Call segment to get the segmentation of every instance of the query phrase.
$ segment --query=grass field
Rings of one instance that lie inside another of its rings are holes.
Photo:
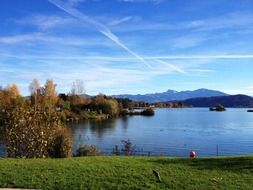
[[[58,159],[0,159],[0,187],[13,187],[26,188],[49,189],[188,189],[244,189],[253,189],[253,157],[232,157],[200,159],[161,158],[135,157],[84,157],[82,158]],[[152,170],[159,171],[162,181],[161,183],[157,182],[155,178],[152,174]]]

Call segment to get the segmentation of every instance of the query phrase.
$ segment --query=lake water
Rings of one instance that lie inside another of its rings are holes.
[[[111,154],[113,149],[117,144],[121,149],[122,145],[121,140],[125,140],[130,139],[132,143],[136,146],[136,155],[148,155],[148,151],[153,155],[158,155],[184,157],[188,157],[189,151],[194,149],[200,157],[217,155],[217,144],[218,146],[218,155],[238,155],[253,154],[253,113],[248,113],[246,109],[228,109],[224,112],[210,112],[208,108],[196,108],[174,109],[164,109],[155,109],[155,116],[148,117],[142,116],[133,116],[101,121],[87,121],[80,123],[72,123],[73,143],[73,153],[81,144],[94,144],[106,154]],[[0,157],[5,155],[3,146],[0,145]]]
[[[1,142],[0,140],[0,158],[3,157],[7,156],[6,155],[6,151],[5,148]]]
[[[228,109],[224,112],[210,112],[208,108],[164,109],[155,109],[155,116],[148,117],[142,116],[132,116],[102,121],[88,121],[76,124],[72,124],[74,145],[73,152],[82,144],[94,144],[105,153],[110,154],[115,145],[122,147],[121,140],[125,140],[130,139],[132,143],[136,146],[136,154],[147,155],[149,151],[153,155],[175,156],[182,157],[188,156],[190,150],[195,150],[200,157],[207,156],[216,156],[218,151],[218,155],[236,155],[253,154],[253,113],[248,113],[246,109]]]

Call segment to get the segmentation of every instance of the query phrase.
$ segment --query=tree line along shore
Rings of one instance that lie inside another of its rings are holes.
[[[51,80],[47,80],[42,86],[36,78],[29,84],[30,96],[24,97],[20,94],[19,87],[15,84],[9,85],[5,87],[0,87],[0,138],[4,143],[7,149],[7,153],[9,157],[41,158],[42,157],[68,157],[72,155],[71,151],[72,145],[71,132],[65,123],[72,121],[77,121],[89,119],[107,119],[112,117],[137,115],[150,116],[155,114],[153,107],[165,107],[167,104],[151,104],[143,102],[137,102],[126,99],[118,99],[101,94],[91,97],[84,96],[84,86],[82,81],[77,80],[72,84],[69,94],[62,93],[58,94],[56,90],[56,84]],[[171,104],[167,106],[177,107],[176,106],[182,107],[181,104]],[[142,108],[142,110],[138,110],[135,108]]]

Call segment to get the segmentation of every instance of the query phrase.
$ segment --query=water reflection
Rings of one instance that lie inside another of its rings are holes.
[[[5,146],[1,143],[3,142],[0,142],[0,159],[2,157],[6,157],[6,155],[7,155]]]
[[[95,121],[90,121],[89,126],[90,129],[92,133],[97,135],[99,139],[103,139],[104,135],[108,133],[113,133],[114,129],[115,131],[116,123],[116,119],[111,119],[107,120]]]
[[[103,143],[110,134],[114,134],[114,129],[115,131],[117,119],[109,119],[107,120],[96,121],[94,120],[86,121],[79,123],[74,123],[70,124],[71,129],[72,127],[73,141],[73,151],[75,154],[75,150],[76,150],[81,146],[85,144],[92,144]]]
[[[125,130],[128,128],[128,116],[125,116],[121,117],[121,119],[122,125]]]

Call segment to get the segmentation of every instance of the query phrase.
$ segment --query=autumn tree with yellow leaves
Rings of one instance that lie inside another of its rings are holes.
[[[70,133],[68,130],[60,120],[55,108],[58,98],[55,87],[56,87],[52,80],[47,80],[44,87],[34,88],[33,93],[36,89],[36,96],[38,100],[38,105],[36,109],[34,109],[34,105],[20,96],[17,85],[12,85],[5,88],[0,91],[0,128],[6,148],[7,148],[8,156],[13,157],[38,158],[51,157],[67,157],[71,155],[72,142]]]

